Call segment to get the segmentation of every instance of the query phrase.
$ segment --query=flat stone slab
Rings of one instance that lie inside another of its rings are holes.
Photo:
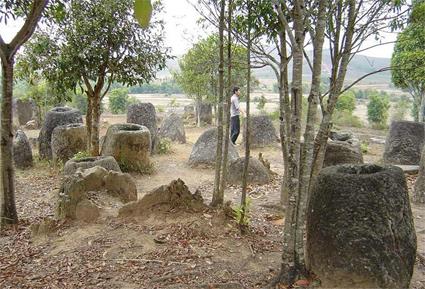
[[[370,140],[372,143],[381,144],[385,144],[385,139],[372,137],[371,136]]]
[[[410,174],[417,174],[419,171],[419,167],[421,166],[417,165],[394,165],[402,169],[403,171],[404,172]]]

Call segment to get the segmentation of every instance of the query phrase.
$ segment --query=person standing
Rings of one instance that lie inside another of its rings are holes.
[[[234,87],[233,90],[233,94],[231,97],[231,124],[230,122],[231,128],[231,136],[230,134],[232,144],[236,146],[236,141],[239,135],[240,131],[240,115],[241,111],[243,114],[243,110],[240,107],[239,101],[240,91],[239,87]]]

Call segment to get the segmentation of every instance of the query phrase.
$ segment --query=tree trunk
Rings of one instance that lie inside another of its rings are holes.
[[[2,187],[0,203],[0,228],[7,224],[16,224],[18,220],[15,202],[14,173],[13,160],[13,153],[12,149],[13,145],[12,110],[13,88],[13,67],[14,61],[13,57],[8,57],[8,60],[2,59],[2,93],[3,97],[1,107],[2,114],[1,115],[1,189]]]
[[[101,103],[100,99],[100,95],[101,94],[97,93],[93,96],[92,107],[93,110],[92,114],[92,118],[91,141],[90,139],[91,145],[91,155],[94,156],[98,156],[99,154],[99,133],[100,111]]]
[[[200,106],[202,101],[198,99],[197,99],[195,103],[195,115],[196,119],[197,127],[201,127],[201,123]]]
[[[309,193],[314,150],[315,122],[317,112],[317,108],[319,104],[322,64],[323,47],[325,32],[327,0],[321,0],[319,3],[318,14],[315,31],[315,35],[313,43],[313,65],[311,89],[308,101],[307,119],[304,137],[304,142],[300,162],[300,176],[299,195],[297,207],[297,222],[296,226],[297,230],[296,243],[296,249],[300,264],[304,264],[307,265],[304,252],[304,239],[306,223],[306,218],[307,206],[309,198]]]
[[[223,109],[224,87],[224,24],[225,4],[225,0],[221,0],[220,16],[219,33],[219,92],[218,111],[216,115],[218,124],[217,133],[217,148],[216,152],[215,173],[214,189],[212,201],[211,206],[219,206],[223,204],[224,198],[220,194],[220,183],[222,159],[223,139]]]
[[[241,206],[241,212],[240,227],[243,232],[246,225],[247,203],[246,199],[247,189],[247,182],[248,172],[250,153],[250,129],[249,131],[250,123],[250,96],[251,74],[251,1],[247,0],[248,16],[247,47],[247,81],[246,104],[246,110],[245,133],[245,155],[243,173],[242,183]]]
[[[419,113],[419,117],[418,118],[419,122],[424,122],[425,120],[425,97],[422,92],[420,99],[421,98]]]
[[[302,82],[303,60],[304,34],[304,0],[294,1],[293,16],[294,29],[293,58],[291,96],[291,109],[292,113],[291,126],[288,135],[290,135],[288,178],[287,188],[289,193],[288,198],[288,206],[286,214],[283,238],[283,251],[282,256],[281,271],[277,281],[287,284],[292,284],[297,277],[305,273],[305,264],[296,247],[298,234],[297,221],[299,194],[300,150],[301,127],[302,97]]]
[[[224,111],[225,117],[224,124],[225,128],[224,137],[224,144],[222,162],[222,169],[221,182],[219,192],[219,196],[224,199],[224,191],[226,186],[227,180],[227,168],[228,154],[230,139],[230,112],[232,89],[232,79],[231,75],[232,73],[232,69],[231,36],[231,30],[232,8],[232,0],[228,0],[228,15],[227,24],[228,32],[227,53],[228,85],[227,83],[228,90],[228,94],[226,97],[226,102]]]
[[[280,141],[281,145],[283,162],[284,166],[284,173],[282,182],[281,187],[281,193],[280,202],[282,206],[287,206],[289,192],[288,191],[289,153],[288,145],[290,142],[290,137],[288,133],[290,129],[291,117],[290,106],[289,93],[288,70],[288,59],[286,45],[286,36],[283,30],[279,33],[280,52],[281,50],[280,56],[279,79],[278,78],[279,88],[279,99],[280,121]]]
[[[87,107],[86,118],[87,138],[87,151],[91,152],[91,148],[92,130],[92,125],[93,121],[92,117],[93,107],[93,96],[88,93],[87,94]]]

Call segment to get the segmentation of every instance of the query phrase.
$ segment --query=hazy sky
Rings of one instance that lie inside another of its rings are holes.
[[[202,30],[197,23],[197,21],[200,17],[196,11],[189,2],[196,3],[196,0],[163,0],[165,11],[164,19],[166,24],[165,26],[166,32],[166,45],[172,48],[172,53],[175,55],[182,55],[189,48],[200,38],[204,37],[208,34]],[[393,49],[393,45],[389,44],[363,52],[361,54],[378,57],[391,57]],[[10,23],[7,27],[0,25],[0,34],[6,41],[10,41],[22,23]],[[386,39],[382,42],[392,41],[396,39],[396,34],[386,35]],[[377,42],[372,39],[366,43],[365,47],[374,45]]]

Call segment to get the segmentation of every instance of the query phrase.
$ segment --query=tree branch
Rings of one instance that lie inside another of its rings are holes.
[[[21,46],[23,44],[29,39],[35,30],[38,22],[41,16],[44,9],[48,5],[49,0],[34,0],[31,10],[24,24],[19,31],[12,40],[10,44],[10,55],[14,55]]]

